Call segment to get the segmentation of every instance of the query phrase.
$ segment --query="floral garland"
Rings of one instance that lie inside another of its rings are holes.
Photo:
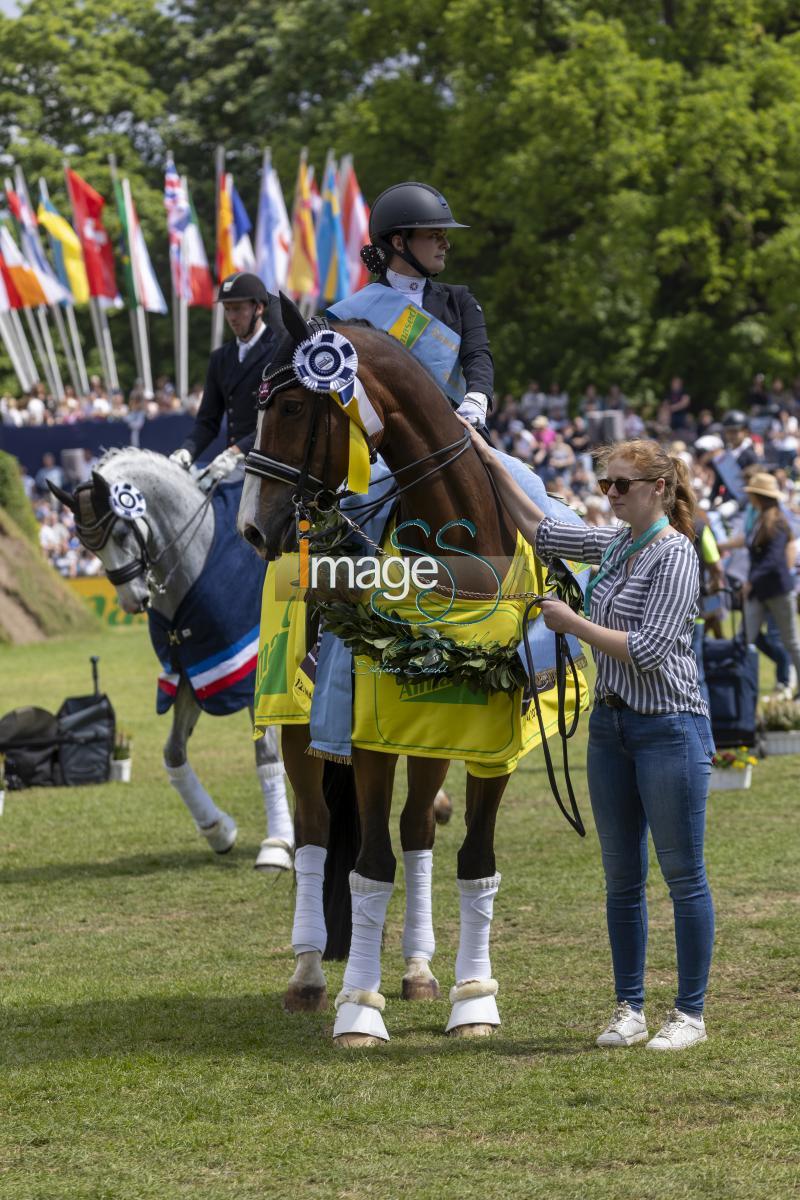
[[[432,627],[426,627],[426,632],[417,636],[412,626],[401,620],[396,611],[389,612],[389,620],[379,615],[367,604],[332,601],[319,604],[326,628],[339,637],[354,654],[363,655],[377,661],[382,671],[412,681],[424,676],[438,676],[456,684],[463,684],[475,692],[513,692],[525,686],[528,678],[515,644],[487,643],[479,646],[461,644],[441,635]]]

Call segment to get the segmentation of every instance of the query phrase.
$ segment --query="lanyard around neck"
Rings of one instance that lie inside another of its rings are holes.
[[[621,566],[631,557],[650,543],[669,523],[667,516],[662,516],[630,544],[616,565]],[[584,596],[584,616],[589,616],[592,593],[599,582],[608,575],[613,567],[609,560],[617,540],[615,539],[607,549],[601,561],[598,572],[587,584]]]

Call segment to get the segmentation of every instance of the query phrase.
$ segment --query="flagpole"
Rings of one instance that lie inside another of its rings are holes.
[[[12,309],[9,314],[11,326],[21,353],[31,387],[40,381],[41,377],[27,339],[18,310]]]
[[[216,170],[216,240],[215,271],[218,287],[221,283],[218,266],[220,229],[219,211],[221,183],[225,170],[226,155],[224,147],[218,146],[216,150],[215,162]],[[214,304],[212,310],[212,323],[211,346],[212,351],[216,349],[223,343],[223,309],[221,304]]]
[[[27,392],[33,383],[29,377],[27,365],[21,352],[12,323],[9,319],[10,312],[0,312],[0,333],[9,359],[19,382],[22,392]]]
[[[47,318],[48,306],[40,305],[37,309],[37,317],[54,384],[54,395],[58,401],[63,401],[65,397],[63,382]]]
[[[129,180],[126,176],[122,181],[122,192],[126,215],[126,224],[128,232],[128,248],[132,281],[136,303],[134,311],[131,315],[133,327],[135,324],[134,344],[138,340],[142,382],[148,398],[152,398],[154,394],[146,314],[136,290],[136,282],[134,256],[134,250],[130,243],[132,232],[135,232],[136,222],[134,218],[134,212]]]
[[[176,364],[176,389],[181,402],[185,401],[188,393],[188,303],[186,292],[187,249],[185,242],[187,229],[181,235],[181,293],[173,302],[176,306],[177,320],[177,333],[175,346]],[[181,177],[181,184],[188,202],[188,181],[186,177]]]
[[[55,394],[55,385],[40,330],[37,326],[31,307],[24,307],[23,310],[30,335],[44,373],[44,381],[49,392],[53,395]]]
[[[64,316],[60,305],[52,306],[53,315],[64,349],[73,386],[78,396],[88,396],[89,384],[82,347],[75,319],[74,302],[64,304],[67,330],[65,329]],[[44,204],[49,203],[49,192],[46,181],[40,176],[39,183],[40,198]]]

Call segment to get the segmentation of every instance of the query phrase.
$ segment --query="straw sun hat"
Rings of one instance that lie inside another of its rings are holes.
[[[776,478],[768,472],[758,472],[752,476],[751,480],[745,488],[745,492],[749,494],[754,494],[777,500],[782,500],[782,494],[779,489]]]

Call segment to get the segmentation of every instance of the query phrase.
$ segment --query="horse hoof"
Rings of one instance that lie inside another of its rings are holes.
[[[495,1026],[488,1024],[467,1024],[454,1027],[448,1031],[448,1036],[455,1038],[466,1039],[472,1039],[491,1036],[494,1032]]]
[[[440,825],[446,824],[450,821],[453,810],[452,802],[447,794],[444,790],[440,790],[437,794],[434,801],[434,812],[436,823]]]
[[[284,1011],[288,1013],[309,1012],[325,1012],[328,1008],[328,996],[326,987],[306,985],[290,985],[285,994],[282,1005]]]
[[[440,999],[441,994],[438,982],[435,977],[402,977],[401,998],[408,1001],[431,1001]]]
[[[271,874],[278,874],[293,870],[293,847],[281,839],[273,838],[266,838],[261,844],[257,858],[254,864],[254,868],[264,873]]]
[[[366,1034],[352,1033],[344,1033],[334,1038],[334,1045],[343,1049],[348,1049],[371,1048],[383,1044],[383,1039]]]

